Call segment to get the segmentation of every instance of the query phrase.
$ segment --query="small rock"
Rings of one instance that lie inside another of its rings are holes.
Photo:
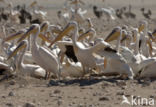
[[[78,106],[76,107],[84,107],[84,105],[82,104],[78,104]]]
[[[93,96],[101,96],[103,94],[99,93],[95,92],[94,94],[93,92]]]
[[[69,96],[67,96],[67,98],[72,98]]]
[[[148,97],[155,99],[156,97],[156,96],[152,95],[151,95]]]
[[[86,87],[81,87],[81,89],[86,89]]]
[[[120,91],[115,94],[117,95],[124,95],[124,92],[122,91]]]
[[[57,95],[52,93],[49,93],[49,97],[57,97]]]
[[[151,81],[144,81],[144,83],[142,85],[143,87],[150,86]]]
[[[34,98],[33,103],[36,103],[36,100]]]
[[[41,104],[41,102],[38,102],[37,105],[40,106]]]
[[[15,96],[15,93],[11,91],[12,92],[9,92],[8,96]]]
[[[59,99],[62,99],[62,96],[58,96]]]
[[[45,102],[48,102],[48,99],[46,99]]]
[[[14,81],[10,81],[9,84],[11,85],[15,85],[16,82]]]
[[[97,96],[98,94],[97,93],[93,93],[93,96]]]
[[[35,107],[35,104],[31,103],[25,103],[23,107]]]
[[[45,90],[41,90],[41,92],[45,92]]]
[[[124,90],[128,87],[126,86],[122,86],[121,89]]]
[[[107,82],[103,82],[102,86],[106,87],[111,85],[111,83]]]
[[[83,99],[87,99],[85,96]]]
[[[10,103],[5,104],[9,107],[13,107],[15,106],[11,103]]]
[[[92,104],[90,105],[88,106],[90,107],[94,107],[94,105]]]
[[[24,88],[25,86],[26,85],[22,84],[18,87],[20,88]]]
[[[2,96],[2,98],[6,98],[6,96]]]
[[[71,103],[67,106],[71,106],[72,107],[72,104]]]
[[[61,91],[57,89],[55,91],[54,89],[54,94],[59,94]]]
[[[116,84],[116,85],[121,87],[122,86],[126,86],[126,82],[124,81],[118,80]]]
[[[74,102],[72,102],[72,104],[77,104]]]
[[[156,86],[154,84],[153,89],[156,89]]]
[[[89,89],[93,89],[93,87],[89,87]]]
[[[57,102],[58,106],[62,105],[63,103],[63,101],[62,100],[58,100]]]
[[[109,98],[107,97],[103,97],[99,98],[99,101],[109,101]]]
[[[74,96],[74,98],[79,98],[76,96]]]

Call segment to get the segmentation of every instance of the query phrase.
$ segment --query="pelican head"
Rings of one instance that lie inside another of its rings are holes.
[[[80,41],[88,36],[92,35],[90,36],[96,35],[96,32],[94,28],[90,28],[87,32],[84,33],[79,36],[78,41]]]
[[[113,29],[111,33],[107,36],[105,40],[106,42],[110,42],[117,39],[119,37],[122,30],[121,27],[117,26],[117,27]],[[125,37],[125,33],[123,33],[122,32],[122,37]],[[125,30],[123,31],[125,32]]]
[[[147,21],[143,20],[144,21],[140,21],[138,30],[139,32],[139,33],[145,29],[145,26],[146,28],[148,24]]]
[[[129,30],[128,33],[126,30],[122,30],[122,32],[123,32],[125,36],[121,39],[121,43],[122,42],[125,40],[132,40],[132,34]]]
[[[88,22],[88,26],[89,28],[93,27],[93,25],[91,19],[92,18],[87,18],[86,21]]]
[[[40,28],[40,32],[48,31],[47,30],[50,24],[48,21],[44,21],[41,25]]]
[[[79,30],[79,34],[82,35],[84,32],[85,34],[85,29],[84,28],[80,28]]]
[[[16,55],[18,51],[24,48],[26,48],[26,47],[28,43],[25,39],[24,41],[20,42],[19,44],[16,48],[9,56],[7,59],[8,60],[12,57]]]
[[[147,33],[148,33],[149,40],[150,38],[153,42],[154,40],[154,36],[152,32],[148,31]]]
[[[40,28],[39,24],[32,24],[34,25],[30,25],[32,26],[25,32],[21,38],[17,41],[18,43],[24,40],[24,39],[32,34],[36,34],[39,30],[40,32]]]
[[[56,42],[60,40],[72,30],[75,28],[76,28],[77,24],[75,21],[70,21],[72,22],[69,22],[65,28],[64,28],[62,32],[60,32],[60,33],[50,45],[49,48],[51,46]]]

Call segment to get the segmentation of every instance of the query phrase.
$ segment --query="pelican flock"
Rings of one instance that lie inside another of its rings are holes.
[[[55,24],[51,24],[45,17],[49,14],[40,10],[35,10],[35,7],[32,14],[28,12],[26,7],[19,7],[16,12],[13,9],[13,4],[10,5],[10,11],[11,17],[10,21],[14,20],[14,24],[20,23],[24,23],[26,22],[21,20],[24,13],[24,20],[30,19],[30,22],[32,22],[32,15],[36,16],[34,20],[39,19],[39,22],[35,21],[26,27],[24,27],[17,31],[8,35],[5,31],[3,26],[2,34],[4,35],[0,39],[1,50],[0,57],[0,72],[7,72],[17,74],[21,73],[22,74],[32,76],[32,77],[49,79],[50,78],[63,79],[67,77],[76,78],[83,77],[87,77],[91,74],[96,74],[113,75],[114,73],[120,76],[124,76],[129,79],[141,78],[146,77],[156,77],[155,67],[156,63],[155,51],[156,47],[155,42],[156,37],[155,34],[155,29],[153,32],[149,31],[148,25],[147,21],[143,20],[139,22],[137,27],[131,26],[114,26],[108,35],[103,35],[102,34],[103,38],[101,38],[95,28],[91,18],[84,16],[87,14],[87,10],[83,10],[79,5],[86,4],[80,0],[73,0],[68,4],[72,6],[67,7],[67,2],[65,3],[68,10],[57,11],[59,23]],[[93,7],[95,15],[99,18],[102,17],[102,13],[106,15],[107,20],[111,20],[116,21],[118,16],[114,16],[117,14],[112,7],[98,9],[96,6]],[[38,2],[33,2],[30,7],[33,7]],[[19,12],[24,11],[23,15]],[[16,20],[18,15],[20,19]],[[61,12],[65,11],[65,13]]]

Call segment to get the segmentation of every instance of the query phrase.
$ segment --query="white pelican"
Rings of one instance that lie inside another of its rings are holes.
[[[16,65],[16,69],[23,74],[29,74],[31,76],[35,77],[39,77],[40,79],[40,77],[44,78],[46,75],[46,71],[44,69],[37,65],[28,64],[24,64],[23,62],[23,58],[26,51],[28,47],[28,42],[26,41],[22,41],[17,47],[10,55],[8,58],[9,59],[15,55],[16,55],[19,50],[24,49],[22,51],[18,56],[15,61]]]
[[[143,55],[147,57],[152,56],[151,54],[152,52],[152,46],[151,41],[150,43],[148,36],[147,38],[148,33],[147,35],[148,27],[147,29],[148,25],[147,21],[141,21],[140,24],[139,29],[138,27],[139,32],[143,31],[143,35],[139,38],[141,39],[141,44],[140,51]],[[147,44],[148,42],[148,46]]]
[[[62,11],[58,11],[57,14],[57,15],[59,19],[58,21],[60,22],[58,23],[62,25],[63,23],[63,26],[67,24],[69,22],[70,18],[69,12],[62,13]]]
[[[91,20],[91,18],[87,18],[86,20],[88,23],[88,29],[93,28],[93,24]]]
[[[139,77],[142,78],[155,78],[156,76],[156,71],[155,73],[156,67],[156,62],[155,62],[151,64],[150,65],[145,67],[140,73]]]
[[[47,73],[47,77],[49,77],[51,72],[57,77],[59,78],[60,73],[59,70],[60,70],[59,63],[57,56],[56,56],[51,52],[47,49],[38,45],[36,39],[40,32],[40,26],[37,24],[33,24],[29,29],[18,41],[18,42],[26,38],[26,37],[31,35],[31,41],[32,45],[31,49],[32,57],[36,63],[44,69],[45,69]]]
[[[85,19],[84,14],[88,13],[87,12],[87,10],[83,10],[83,12],[81,8],[75,9],[75,10],[71,8],[72,15],[71,18],[72,21],[77,21],[79,25],[85,22]]]
[[[116,19],[115,16],[116,13],[114,9],[110,7],[106,8],[101,8],[101,10],[107,18],[107,20],[111,20],[109,19],[114,20]]]
[[[74,62],[78,62],[77,57],[75,55],[73,47],[73,43],[70,39],[68,40],[61,41],[56,42],[56,46],[60,49],[60,53],[59,56],[61,56],[61,61],[60,61],[62,64],[63,60],[65,53],[66,55],[70,60],[71,58]],[[82,40],[86,37],[89,36],[89,40],[88,41],[92,40],[93,39],[95,34],[96,34],[94,29],[92,28],[90,29],[86,32],[81,34],[78,39],[78,41]],[[49,43],[53,42],[48,38],[44,36],[44,41],[47,41]],[[90,45],[86,43],[84,44],[88,46],[85,47],[90,47],[87,45]],[[57,41],[57,37],[54,41],[56,40]]]
[[[11,66],[6,64],[2,62],[0,62],[0,74],[7,74],[9,72],[10,73],[14,71],[14,70]]]
[[[75,53],[73,47],[73,42],[69,40],[67,41],[58,41],[57,43],[56,41],[61,39],[62,37],[58,39],[58,37],[56,37],[54,41],[56,42],[56,46],[58,46],[59,50],[60,48],[61,63],[62,63],[64,56],[64,54],[66,54],[68,58],[72,59],[74,62],[78,62],[77,57],[76,58]],[[78,41],[80,41],[87,37],[88,35],[89,37],[88,43],[86,43],[84,42],[82,43],[86,46],[84,47],[91,47],[87,45],[90,45],[88,44],[95,36],[96,35],[96,31],[92,28],[90,29],[84,33],[83,33],[78,37]],[[49,38],[45,39],[47,38],[43,39],[48,42],[50,41],[48,40],[47,39]],[[53,41],[52,43],[54,43]]]
[[[72,77],[80,77],[84,76],[84,74],[81,63],[77,62],[79,63],[74,63],[69,60],[70,59],[65,58],[65,63],[62,64],[61,75],[61,77],[69,77],[67,76]]]
[[[121,46],[119,50],[120,50],[119,52],[125,59],[128,65],[132,68],[135,75],[141,70],[145,67],[155,62],[156,60],[155,58],[147,58],[143,56],[143,55],[139,53],[139,42],[140,34],[139,36],[138,32],[136,28],[134,31],[134,33],[136,37],[135,50],[134,54],[132,51],[125,47]],[[114,30],[106,39],[106,41],[111,41],[118,37],[119,38],[122,36],[120,32],[121,32],[121,29],[119,33],[119,30]],[[122,39],[118,39],[118,43],[117,46],[119,47],[120,44],[120,40]]]
[[[124,30],[120,28],[122,27],[116,26],[118,27],[115,27],[112,31],[105,39],[106,42],[110,42],[117,39],[116,49],[118,53],[120,50],[120,46],[121,44],[120,43],[123,37],[124,38],[127,34],[128,33]]]
[[[80,4],[84,4],[82,5],[86,4],[81,0],[71,0],[70,4],[75,5],[75,10],[77,10],[78,9]]]
[[[3,45],[4,44],[5,44],[10,41],[14,39],[19,38],[26,32],[25,30],[21,30],[17,32],[16,33],[9,36],[5,38],[4,39],[2,43],[2,47]],[[30,52],[28,50],[24,55],[24,63],[35,64],[35,62],[32,58],[32,56]],[[30,48],[30,42],[29,40],[28,48]],[[13,48],[15,48],[14,46]],[[12,51],[11,49],[10,51]]]
[[[60,34],[57,38],[56,42],[57,41],[59,40],[70,31],[73,30],[73,34],[72,39],[73,41],[74,51],[79,61],[81,62],[83,69],[84,72],[90,68],[97,68],[96,59],[93,55],[93,53],[97,53],[95,52],[101,49],[107,49],[109,45],[108,43],[107,45],[107,43],[103,41],[99,41],[99,43],[98,43],[92,47],[90,47],[86,48],[82,43],[78,42],[77,43],[78,35],[78,26],[76,22],[70,22]],[[126,71],[128,75],[129,78],[133,78],[133,71],[131,71],[131,69],[127,67],[125,67],[127,71]],[[118,56],[117,54],[113,54],[112,56]],[[105,54],[109,56],[109,51],[108,53]],[[121,57],[119,58],[120,57],[116,58],[121,60]]]
[[[47,21],[45,21],[41,24],[40,28],[41,28],[39,37],[42,37],[40,38],[45,37],[46,37],[50,40],[52,41],[52,39],[53,41],[56,36],[56,34],[59,34],[62,30],[60,26],[53,25],[49,25],[51,24]],[[42,46],[44,43],[43,42],[45,41],[42,40]],[[47,42],[48,42],[48,41],[47,40]]]

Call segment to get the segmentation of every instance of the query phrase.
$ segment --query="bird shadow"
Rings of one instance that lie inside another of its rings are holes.
[[[112,77],[110,78],[98,78],[84,79],[77,79],[63,80],[50,80],[48,84],[48,86],[66,86],[75,85],[84,86],[88,86],[96,84],[101,82],[104,81],[112,83],[117,83],[117,79],[118,80],[121,78]]]

